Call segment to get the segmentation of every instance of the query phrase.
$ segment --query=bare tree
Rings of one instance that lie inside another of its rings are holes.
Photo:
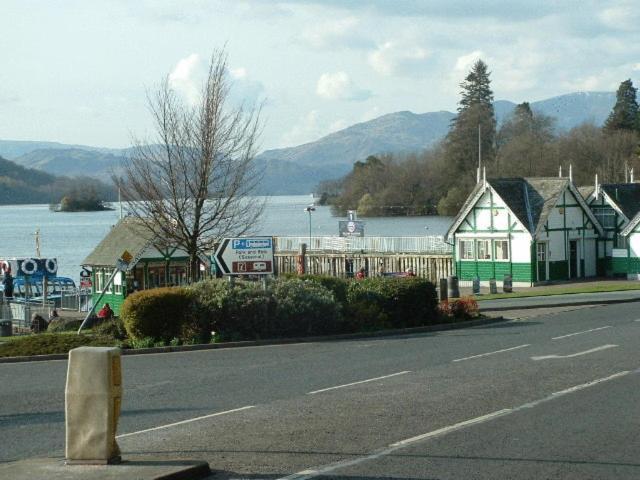
[[[229,105],[229,84],[227,68],[227,53],[223,50],[216,50],[212,55],[207,76],[195,107],[190,105],[179,97],[171,87],[167,77],[155,94],[150,94],[148,101],[155,125],[155,140],[143,142],[136,140],[129,161],[114,180],[121,190],[123,200],[129,201],[129,212],[143,224],[152,236],[162,243],[184,249],[189,255],[189,277],[191,281],[197,281],[199,254],[210,251],[222,237],[241,235],[250,232],[264,208],[264,201],[251,197],[261,177],[255,165],[256,144],[260,128],[260,109]]]

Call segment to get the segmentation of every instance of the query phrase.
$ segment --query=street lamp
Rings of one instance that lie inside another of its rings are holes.
[[[311,249],[312,229],[311,213],[315,211],[316,210],[314,206],[310,205],[305,208],[304,211],[308,213],[309,217],[309,244],[308,249]]]

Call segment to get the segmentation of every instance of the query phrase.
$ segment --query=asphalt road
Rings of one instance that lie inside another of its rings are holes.
[[[123,357],[125,391],[119,441],[125,458],[143,456],[197,458],[209,461],[218,478],[383,478],[464,479],[530,478],[623,479],[640,478],[640,375],[640,311],[638,302],[567,311],[457,331],[376,339]],[[65,361],[0,365],[0,462],[63,453]]]

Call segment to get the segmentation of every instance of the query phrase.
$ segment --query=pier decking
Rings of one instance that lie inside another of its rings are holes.
[[[300,262],[304,262],[306,273],[346,277],[351,276],[361,268],[365,268],[368,276],[376,276],[382,273],[405,272],[410,267],[416,275],[436,282],[440,279],[452,274],[452,246],[444,241],[441,236],[389,237],[310,237],[275,237],[275,252],[276,270],[279,274],[298,272]],[[302,254],[304,244],[307,250]]]

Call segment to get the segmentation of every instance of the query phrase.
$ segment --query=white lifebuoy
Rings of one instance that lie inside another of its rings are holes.
[[[28,275],[32,275],[33,274],[37,271],[38,267],[36,261],[30,258],[28,258],[24,260],[23,261],[20,268],[21,268],[22,272]]]
[[[57,272],[58,264],[57,265],[57,260],[53,258],[47,258],[45,262],[45,268],[50,274],[54,274]]]

